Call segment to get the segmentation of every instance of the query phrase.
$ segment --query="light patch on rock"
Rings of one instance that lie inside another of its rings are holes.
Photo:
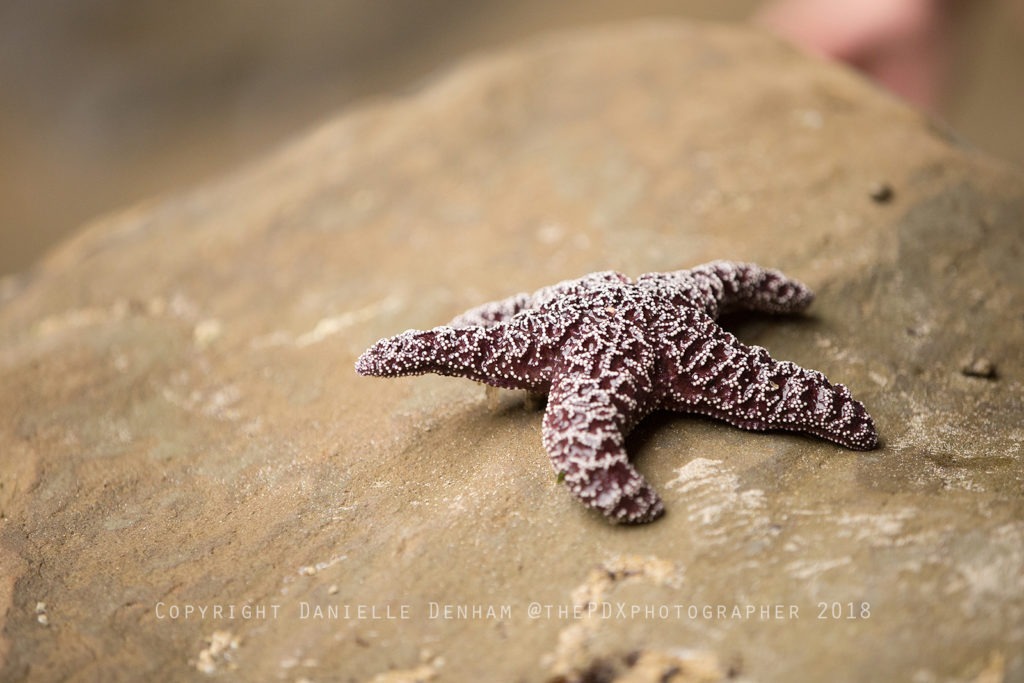
[[[449,510],[453,513],[465,513],[469,509],[466,503],[466,496],[461,493],[454,496],[445,498],[444,500],[448,505]]]
[[[124,319],[130,309],[127,300],[118,299],[109,306],[103,307],[84,307],[49,316],[39,321],[35,327],[36,334],[41,337],[46,337],[63,332],[100,324],[115,322]]]
[[[911,409],[902,423],[902,432],[891,436],[888,446],[898,452],[945,454],[956,454],[956,461],[990,457],[994,453],[1019,460],[1024,450],[1020,429],[1008,434],[1004,426],[986,422],[985,418],[966,421],[963,412],[955,413],[945,412],[911,399]],[[921,459],[917,483],[924,485],[939,480],[948,488],[979,493],[986,491],[985,487],[971,476],[969,468],[941,464],[931,459]],[[1013,442],[1014,447],[1007,449],[1007,441]]]
[[[1001,652],[994,651],[990,654],[988,663],[983,670],[979,672],[972,681],[972,683],[1004,683],[1006,666],[1005,657]]]
[[[300,568],[298,572],[300,575],[309,576],[314,575],[338,563],[347,559],[347,555],[338,555],[325,561],[318,562],[312,565],[307,565]]]
[[[213,674],[222,669],[236,670],[238,666],[234,659],[236,653],[241,643],[241,638],[226,630],[218,630],[213,632],[206,641],[209,645],[201,650],[195,662],[195,668],[204,674]]]
[[[402,302],[397,296],[390,296],[356,310],[346,312],[335,316],[324,318],[317,322],[313,329],[298,336],[293,344],[297,347],[302,348],[315,344],[352,326],[398,309]]]
[[[615,556],[590,571],[585,581],[571,592],[571,599],[574,607],[585,610],[588,605],[598,605],[608,600],[611,593],[621,584],[641,581],[671,588],[679,588],[683,580],[683,569],[671,561],[652,556]],[[583,680],[583,676],[596,657],[591,651],[591,643],[597,631],[606,621],[597,614],[584,611],[584,616],[560,631],[555,651],[543,658],[542,663],[554,678],[562,677],[566,681]]]
[[[171,298],[169,304],[166,305],[166,310],[170,312],[171,316],[177,318],[185,320],[193,320],[197,318],[199,314],[199,308],[197,304],[181,293],[175,293]],[[161,308],[161,313],[165,309]]]
[[[222,335],[223,331],[223,326],[221,322],[213,317],[202,321],[195,325],[193,329],[193,343],[197,348],[202,349],[207,347]]]
[[[318,666],[320,661],[315,658],[307,657],[303,658],[297,655],[287,657],[281,660],[279,664],[281,669],[290,670],[300,667],[305,668],[314,668]],[[297,682],[303,680],[309,680],[301,678],[296,681]]]
[[[276,330],[249,340],[250,350],[260,350],[275,347],[293,345],[299,348],[304,348],[316,344],[353,326],[379,316],[398,310],[405,303],[402,298],[392,295],[363,307],[320,319],[310,330],[297,335],[284,330]]]
[[[368,683],[419,683],[432,680],[438,675],[438,669],[443,663],[442,658],[436,658],[428,663],[424,663],[414,668],[401,670],[393,670],[380,673],[369,679]]]
[[[804,128],[812,130],[820,130],[824,124],[824,117],[821,111],[814,109],[797,109],[793,111],[793,119],[799,125]]]
[[[553,245],[561,241],[564,237],[566,233],[565,226],[560,223],[553,221],[549,221],[542,224],[537,230],[536,235],[539,242],[545,245]]]
[[[920,473],[916,478],[916,483],[923,486],[930,482],[937,480],[942,482],[943,487],[948,490],[957,490],[981,493],[985,492],[985,487],[981,484],[974,480],[967,469],[952,466],[944,467],[933,461],[926,460],[921,463]]]
[[[682,569],[672,562],[653,556],[615,556],[590,572],[586,581],[572,592],[573,605],[584,606],[601,602],[611,590],[624,581],[634,581],[645,580],[653,584],[678,588],[682,583]]]
[[[193,389],[185,395],[175,388],[165,387],[162,392],[163,398],[170,403],[186,411],[221,420],[236,421],[242,417],[241,412],[233,407],[241,398],[242,394],[237,385],[229,384],[224,386],[208,390]]]
[[[889,385],[889,378],[879,372],[872,370],[868,370],[868,376],[874,383],[883,388]]]
[[[735,532],[741,527],[747,533],[762,531],[769,523],[768,517],[763,511],[765,507],[765,495],[761,489],[741,490],[738,476],[720,460],[697,458],[676,470],[676,477],[667,484],[667,488],[682,494],[678,503],[687,506],[687,520],[698,526],[702,534],[716,542],[724,542],[735,537]]]
[[[284,346],[292,343],[293,338],[291,334],[282,330],[277,330],[272,332],[252,339],[249,344],[251,350],[259,350],[279,346]]]
[[[833,569],[852,564],[852,558],[848,556],[838,558],[823,560],[812,559],[798,560],[787,564],[785,568],[791,577],[798,580],[805,581],[816,577]]]
[[[916,516],[916,510],[909,508],[905,508],[881,514],[861,513],[843,513],[838,517],[837,522],[840,528],[837,533],[837,537],[851,537],[857,542],[868,541],[874,546],[881,546],[902,545],[896,537],[902,533],[906,521]]]
[[[131,315],[141,315],[156,318],[168,316],[183,320],[194,320],[198,315],[198,307],[181,294],[175,294],[169,301],[161,297],[156,297],[146,301],[138,301],[125,298],[118,298],[108,305],[82,307],[47,316],[34,325],[34,330],[37,336],[46,338],[53,335],[104,324],[112,324],[122,321]]]
[[[1024,522],[1011,522],[994,529],[989,537],[990,544],[985,552],[952,566],[963,579],[968,593],[963,608],[965,613],[972,614],[984,609],[987,604],[994,610],[1015,606],[1013,596],[1024,595],[1024,528]],[[1018,616],[1022,607],[1017,606]]]
[[[289,573],[284,576],[281,583],[280,594],[283,596],[288,594],[292,585],[301,577],[312,577],[333,566],[348,559],[348,554],[340,554],[329,559],[312,564],[300,566],[294,573]],[[333,583],[328,591],[329,595],[338,593],[338,586]]]

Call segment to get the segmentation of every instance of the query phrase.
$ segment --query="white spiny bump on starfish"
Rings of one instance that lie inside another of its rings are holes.
[[[718,261],[687,270],[642,275],[634,281],[616,272],[596,273],[471,309],[448,324],[428,331],[411,330],[377,342],[355,362],[359,374],[389,377],[429,373],[465,377],[499,387],[549,394],[543,422],[543,443],[560,478],[578,499],[615,522],[638,523],[653,521],[665,511],[660,498],[627,459],[625,436],[644,416],[659,409],[706,415],[747,430],[784,430],[812,434],[852,449],[867,450],[877,447],[877,435],[871,417],[843,384],[831,384],[821,373],[772,359],[764,348],[744,345],[714,322],[720,314],[741,309],[781,314],[802,312],[814,297],[804,285],[777,272],[752,264]]]

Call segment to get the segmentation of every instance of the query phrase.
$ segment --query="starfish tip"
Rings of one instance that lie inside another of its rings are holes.
[[[366,353],[364,353],[355,361],[354,367],[357,374],[365,376],[369,376],[373,375],[371,362]]]

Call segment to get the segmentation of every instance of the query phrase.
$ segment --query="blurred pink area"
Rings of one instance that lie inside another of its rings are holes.
[[[833,0],[780,0],[769,4],[756,14],[757,21],[811,53],[848,63],[910,103],[928,110],[936,108],[949,81],[952,52],[952,32],[955,9],[950,2],[941,0],[857,0],[844,2]]]

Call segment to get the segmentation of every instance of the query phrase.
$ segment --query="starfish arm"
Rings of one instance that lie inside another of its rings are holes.
[[[532,316],[521,316],[489,327],[456,328],[443,326],[426,331],[410,330],[393,337],[382,339],[361,355],[355,366],[358,374],[386,377],[392,377],[430,373],[464,377],[503,388],[546,392],[551,376],[550,366],[560,343],[555,336],[543,334],[539,324]]]
[[[652,387],[650,368],[630,357],[619,354],[571,352],[553,379],[543,422],[543,442],[554,468],[574,496],[587,506],[597,509],[613,522],[642,523],[653,521],[664,512],[663,504],[653,489],[629,462],[624,439],[634,425],[650,411],[649,397]],[[579,350],[587,349],[584,343]]]
[[[521,311],[531,307],[531,296],[525,293],[520,293],[508,298],[484,304],[468,310],[456,317],[449,323],[450,327],[460,328],[477,326],[484,327],[491,327],[515,315]]]
[[[831,383],[819,372],[805,369],[793,363],[776,361],[761,347],[745,345],[719,327],[710,317],[692,309],[687,320],[682,321],[675,333],[666,334],[664,369],[663,407],[673,410],[704,414],[744,429],[760,431],[783,430],[812,434],[851,449],[870,450],[878,446],[875,427],[863,404],[854,399],[844,385]]]
[[[729,261],[714,261],[688,270],[669,273],[659,273],[642,276],[638,282],[648,278],[674,291],[671,297],[676,304],[688,306],[697,305],[714,318],[729,312],[743,310],[773,313],[794,313],[804,311],[813,302],[813,293],[799,281],[789,278],[777,270],[763,268],[755,264]]]
[[[626,277],[613,271],[606,271],[587,275],[582,278],[564,281],[540,289],[531,294],[520,293],[504,299],[491,302],[472,308],[453,319],[448,326],[460,328],[475,326],[490,327],[506,320],[525,310],[535,309],[564,296],[578,294],[600,284],[612,282],[618,284],[630,281]]]

